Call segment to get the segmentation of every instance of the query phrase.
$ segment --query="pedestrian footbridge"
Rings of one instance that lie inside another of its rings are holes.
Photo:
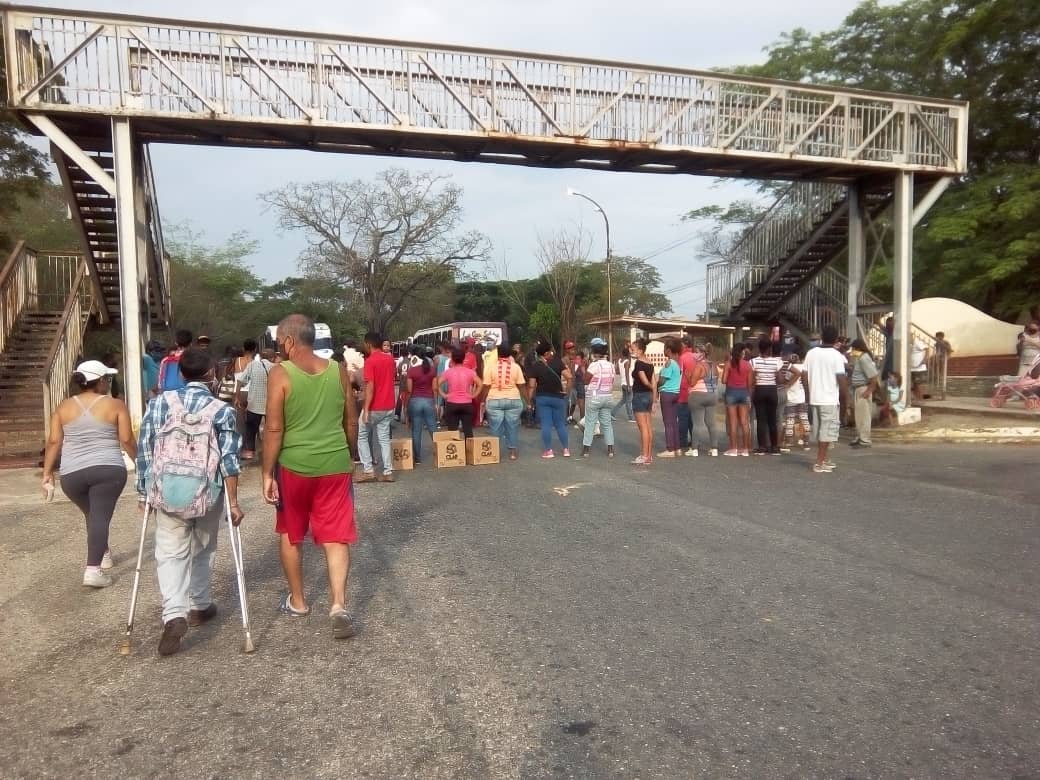
[[[941,192],[941,183],[965,170],[968,108],[964,102],[877,93],[627,63],[145,17],[1,5],[10,106],[29,129],[49,137],[83,236],[88,271],[103,313],[122,322],[128,398],[134,419],[141,414],[140,349],[150,323],[169,321],[169,288],[147,152],[150,143],[309,149],[319,151],[634,172],[791,180],[808,189],[781,207],[806,230],[761,235],[756,241],[773,246],[765,270],[730,279],[756,279],[754,289],[729,289],[729,319],[762,317],[800,289],[833,257],[833,246],[817,243],[825,232],[830,242],[863,230],[862,213],[892,202],[897,226],[896,259],[908,268],[915,181],[919,192]],[[908,269],[894,301],[897,308],[909,302]],[[810,237],[817,249],[802,249]],[[907,335],[897,333],[897,349]]]

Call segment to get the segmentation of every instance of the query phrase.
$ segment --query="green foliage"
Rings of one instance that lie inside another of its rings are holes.
[[[460,283],[456,285],[456,300],[453,320],[460,321],[505,321],[509,327],[511,342],[528,344],[541,339],[559,340],[564,337],[587,338],[598,333],[598,329],[586,329],[583,324],[588,319],[605,317],[607,313],[605,262],[581,264],[574,294],[574,303],[579,324],[574,333],[562,333],[562,318],[550,292],[547,275],[516,281],[504,280]],[[626,256],[613,256],[611,270],[612,315],[619,317],[626,313],[648,316],[658,316],[670,310],[671,305],[667,297],[660,292],[661,279],[658,270],[642,258]]]
[[[242,232],[233,234],[221,245],[211,245],[187,227],[179,224],[168,231],[167,248],[171,256],[171,284],[176,328],[188,328],[196,334],[204,332],[212,338],[216,352],[230,345],[240,345],[244,338],[257,338],[267,326],[276,324],[290,313],[301,313],[330,326],[334,339],[343,341],[361,336],[365,329],[359,322],[355,311],[348,306],[349,295],[340,287],[320,279],[290,277],[271,284],[264,284],[247,265],[248,258],[256,251],[257,243]]]
[[[262,286],[247,306],[249,323],[253,330],[246,333],[258,333],[267,326],[276,324],[291,313],[303,313],[316,322],[323,322],[329,325],[334,339],[341,343],[351,339],[360,340],[365,329],[357,319],[356,314],[345,302],[348,298],[341,289],[324,281],[308,278],[290,277],[273,284]]]
[[[203,235],[193,232],[184,224],[167,229],[166,247],[170,257],[171,295],[176,328],[187,328],[196,334],[205,333],[210,336],[216,348],[238,343],[247,336],[257,336],[260,331],[249,319],[248,305],[261,288],[261,280],[246,266],[245,261],[256,249],[257,244],[242,233],[234,233],[221,247],[204,244]]]
[[[559,343],[561,323],[558,309],[551,302],[539,302],[531,314],[528,323],[529,333],[533,339],[545,340],[555,343]]]
[[[755,223],[763,213],[763,208],[758,202],[750,200],[739,200],[731,203],[727,206],[711,205],[698,208],[689,211],[680,217],[683,222],[706,220],[710,220],[720,229],[728,227],[744,227]]]
[[[615,317],[626,313],[651,317],[663,314],[670,310],[671,304],[668,298],[660,292],[661,278],[657,268],[641,258],[629,256],[612,256],[610,279],[611,312]],[[583,269],[577,297],[579,310],[588,315],[581,317],[582,321],[591,317],[602,317],[607,315],[606,263],[588,263]]]
[[[0,214],[5,216],[0,228],[0,250],[10,249],[21,236],[16,229],[17,225],[10,222],[13,215],[28,199],[38,195],[43,185],[48,182],[47,161],[45,156],[25,142],[26,136],[9,111],[0,106]],[[0,95],[7,96],[7,80],[5,60],[3,53],[4,37],[0,35]]]
[[[81,242],[79,234],[69,215],[63,186],[49,182],[44,182],[36,195],[21,194],[17,197],[15,209],[0,212],[0,235],[8,235],[15,241],[24,239],[28,246],[40,250],[79,250]]]
[[[925,295],[945,295],[950,290],[957,290],[960,298],[1001,318],[1014,320],[1040,296],[1037,273],[1040,262],[1040,166],[1007,165],[977,177],[970,187],[957,188],[944,196],[941,209],[936,209],[923,231],[918,231],[918,253],[926,257],[940,257],[942,261],[930,267],[927,274],[918,274],[915,282]]]
[[[1000,317],[1015,317],[1025,304],[1040,299],[1040,247],[1037,240],[1040,142],[1040,3],[1015,0],[909,0],[891,5],[869,0],[860,4],[838,29],[815,35],[799,28],[785,34],[768,51],[766,63],[739,69],[742,73],[775,78],[967,100],[971,102],[968,151],[969,174],[955,183],[929,213],[915,234],[914,287],[920,293],[958,298]],[[718,220],[740,210],[736,203],[728,210],[716,207],[689,213]],[[877,266],[869,279],[872,285],[891,283],[891,273]]]
[[[893,5],[883,5],[876,0],[861,3],[838,29],[813,36],[800,28],[786,34],[769,50],[766,63],[741,69],[748,74],[971,101],[969,155],[973,172],[1006,163],[1036,163],[1040,157],[1040,68],[1040,4],[1015,0],[909,0]]]

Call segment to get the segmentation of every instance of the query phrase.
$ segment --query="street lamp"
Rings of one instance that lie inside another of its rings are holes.
[[[604,220],[606,231],[606,269],[607,303],[608,355],[609,359],[613,363],[612,305],[611,276],[611,258],[610,227],[609,220],[604,210],[599,203],[589,196],[568,186],[567,191],[568,195],[582,198],[591,203],[602,216]]]

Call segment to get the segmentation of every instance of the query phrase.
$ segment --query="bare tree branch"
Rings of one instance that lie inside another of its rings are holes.
[[[282,230],[301,231],[308,242],[299,259],[301,270],[308,276],[339,285],[352,295],[369,327],[383,332],[402,310],[448,280],[466,272],[469,265],[487,263],[491,242],[481,232],[462,232],[462,190],[443,176],[388,168],[373,181],[294,183],[259,196],[277,215]]]
[[[563,338],[576,338],[578,330],[575,297],[583,266],[587,264],[592,243],[591,235],[579,226],[573,229],[562,229],[550,234],[539,234],[535,255],[549,294],[558,310],[560,317],[560,330]]]

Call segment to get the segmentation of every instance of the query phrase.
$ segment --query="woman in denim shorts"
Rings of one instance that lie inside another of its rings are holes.
[[[739,456],[748,456],[751,444],[751,435],[749,417],[750,395],[750,387],[753,380],[753,374],[750,362],[744,358],[744,344],[738,344],[733,347],[730,358],[725,364],[722,381],[726,388],[725,399],[730,440],[730,447],[723,455],[732,457]]]

